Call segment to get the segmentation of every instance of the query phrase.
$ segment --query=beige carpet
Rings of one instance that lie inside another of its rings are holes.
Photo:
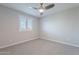
[[[71,54],[69,55],[75,54],[79,54],[79,48],[66,45],[58,43],[45,40],[41,39],[36,39],[38,40],[34,40],[21,44],[19,44],[15,46],[13,46],[6,48],[0,50],[0,54],[9,55],[67,55]]]

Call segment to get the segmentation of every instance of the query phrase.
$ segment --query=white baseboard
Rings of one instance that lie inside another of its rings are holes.
[[[23,43],[27,42],[32,40],[39,39],[39,37],[33,37],[35,38],[31,38],[28,40],[24,40],[20,41],[10,44],[2,46],[0,46],[0,50],[1,49],[12,46]],[[40,39],[43,39],[56,42],[68,45],[70,46],[79,47],[79,45],[74,44],[66,42],[56,40],[45,37],[40,37]]]
[[[7,45],[1,46],[0,45],[0,49],[5,48],[12,46],[19,44],[24,43],[28,41],[34,40],[40,38],[38,37],[33,37],[35,38],[31,38],[28,40],[24,40],[13,43]]]
[[[66,42],[56,40],[45,37],[41,37],[41,39],[43,39],[56,42],[60,43],[71,46],[78,47],[79,49],[79,45],[74,44]]]

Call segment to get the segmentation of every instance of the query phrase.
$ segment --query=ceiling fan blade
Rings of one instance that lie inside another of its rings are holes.
[[[28,8],[35,9],[39,9],[35,7],[30,7]]]
[[[39,8],[33,7],[31,8],[36,9],[37,9]]]
[[[51,4],[47,6],[46,5],[45,9],[49,9],[54,7],[55,5],[56,4]]]

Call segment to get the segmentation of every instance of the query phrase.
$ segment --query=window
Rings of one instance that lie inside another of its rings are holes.
[[[27,22],[27,30],[32,30],[32,19],[28,19]]]
[[[27,17],[26,19],[26,16],[21,16],[23,15],[19,16],[19,31],[21,32],[28,31],[32,30],[32,18],[31,20],[29,16],[29,18]]]
[[[24,16],[19,16],[19,31],[21,32],[22,31],[26,31],[26,17]]]

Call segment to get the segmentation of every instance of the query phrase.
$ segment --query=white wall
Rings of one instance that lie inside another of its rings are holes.
[[[36,18],[32,16],[30,16],[26,14],[22,13],[18,11],[13,10],[2,6],[0,6],[0,47],[5,47],[6,44],[6,46],[9,45],[20,42],[21,41],[28,41],[34,38],[38,38],[39,36],[39,31],[38,26],[39,28],[39,24],[38,21],[39,23],[38,18]],[[33,27],[32,31],[20,32],[19,31],[19,15],[25,15],[27,17],[31,17],[33,20]]]
[[[40,33],[41,37],[41,38],[45,39],[59,42],[67,44],[72,45],[79,47],[79,7],[77,8],[78,7],[74,8],[73,8],[66,10],[56,13],[53,14],[45,17],[41,19],[40,24],[41,22],[41,35]]]

